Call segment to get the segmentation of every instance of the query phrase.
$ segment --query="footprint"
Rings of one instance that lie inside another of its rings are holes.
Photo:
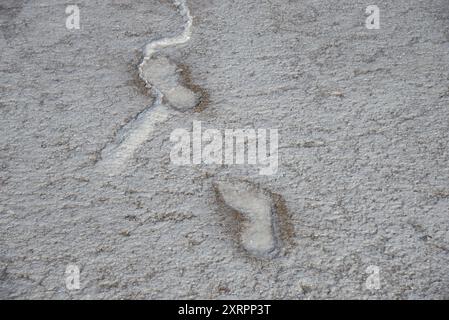
[[[272,194],[253,185],[247,182],[237,181],[219,181],[213,185],[220,201],[239,214],[236,217],[238,225],[239,240],[242,247],[250,254],[256,257],[267,258],[272,258],[278,254],[280,246],[279,221],[276,208],[276,199],[274,199]]]
[[[125,169],[128,161],[139,147],[147,140],[156,129],[157,125],[167,120],[170,114],[169,110],[164,105],[160,104],[156,107],[151,109],[146,109],[133,120],[125,126],[120,129],[116,136],[114,141],[108,145],[102,150],[101,159],[97,164],[97,169],[107,175],[113,176],[118,174]]]
[[[164,56],[159,56],[147,60],[141,67],[140,72],[140,77],[145,80],[146,83],[158,89],[163,96],[164,100],[163,102],[175,109],[180,111],[193,110],[200,101],[200,97],[194,92],[181,84],[181,79],[180,70],[177,65]]]

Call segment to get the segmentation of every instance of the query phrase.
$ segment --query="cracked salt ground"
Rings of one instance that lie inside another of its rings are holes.
[[[126,166],[128,161],[133,155],[136,150],[148,139],[149,139],[155,130],[157,125],[165,121],[172,115],[176,114],[176,110],[193,110],[200,102],[200,95],[183,86],[180,82],[180,69],[165,56],[152,57],[160,49],[185,43],[190,40],[191,29],[193,20],[191,16],[188,8],[184,0],[175,0],[174,3],[178,10],[186,21],[183,32],[179,35],[171,38],[164,38],[149,42],[144,49],[144,57],[142,62],[139,66],[139,76],[145,83],[147,88],[150,88],[155,99],[154,103],[139,114],[135,118],[120,129],[113,142],[108,145],[102,150],[101,159],[96,167],[102,172],[112,176],[120,173]]]
[[[276,212],[273,201],[270,195],[266,192],[257,188],[249,183],[237,181],[230,182],[224,181],[220,181],[215,184],[216,191],[221,199],[227,206],[241,214],[241,225],[237,228],[239,229],[241,246],[249,253],[254,256],[269,258],[274,256],[278,253],[279,245],[279,239]]]

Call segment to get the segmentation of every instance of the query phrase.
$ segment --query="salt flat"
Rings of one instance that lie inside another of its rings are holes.
[[[0,6],[0,115],[0,298],[5,299],[198,299],[202,298],[293,299],[449,299],[449,76],[449,3],[445,0],[349,1],[295,0],[186,0],[192,20],[187,41],[174,41],[155,52],[146,84],[139,69],[150,43],[159,39],[185,40],[187,14],[170,0],[79,0],[80,29],[66,29],[66,2],[59,0],[3,0]],[[170,134],[179,127],[190,131],[194,121],[201,121],[203,129],[279,129],[278,168],[274,175],[260,175],[258,166],[194,164],[183,166],[172,164]],[[254,186],[275,206],[281,244],[276,255],[258,256],[241,248],[241,226],[252,222],[236,220],[217,197],[214,185],[223,180]],[[380,29],[367,29],[365,8],[371,4],[380,7]],[[66,285],[66,266],[79,266],[80,290],[69,290]],[[151,117],[158,87],[166,92],[157,117]],[[378,270],[379,287],[367,286],[374,270]],[[164,62],[168,73],[154,71]]]

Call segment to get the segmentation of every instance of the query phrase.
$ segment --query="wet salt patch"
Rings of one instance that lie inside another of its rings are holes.
[[[235,181],[233,182],[221,181],[214,184],[222,200],[226,205],[240,213],[243,219],[240,229],[240,239],[242,247],[249,253],[258,257],[273,257],[277,252],[277,244],[278,240],[276,222],[276,213],[274,209],[273,200],[269,194],[246,182]]]

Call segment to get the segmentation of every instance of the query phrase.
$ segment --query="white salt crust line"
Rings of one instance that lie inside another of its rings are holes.
[[[167,120],[172,112],[169,108],[163,105],[163,93],[149,82],[145,77],[143,71],[144,66],[154,53],[161,49],[171,46],[183,44],[189,41],[191,36],[191,28],[193,23],[193,19],[188,8],[185,0],[175,0],[174,3],[180,13],[186,20],[184,30],[180,35],[170,38],[163,38],[158,40],[152,41],[145,46],[143,51],[144,55],[142,62],[138,65],[139,74],[140,78],[145,82],[146,87],[150,88],[155,99],[154,103],[139,114],[136,119],[130,122],[122,128],[120,130],[117,135],[116,141],[104,149],[101,154],[102,158],[98,164],[102,171],[107,174],[112,176],[118,174],[125,168],[128,161],[133,155],[140,145],[142,145],[155,130],[157,125]]]

